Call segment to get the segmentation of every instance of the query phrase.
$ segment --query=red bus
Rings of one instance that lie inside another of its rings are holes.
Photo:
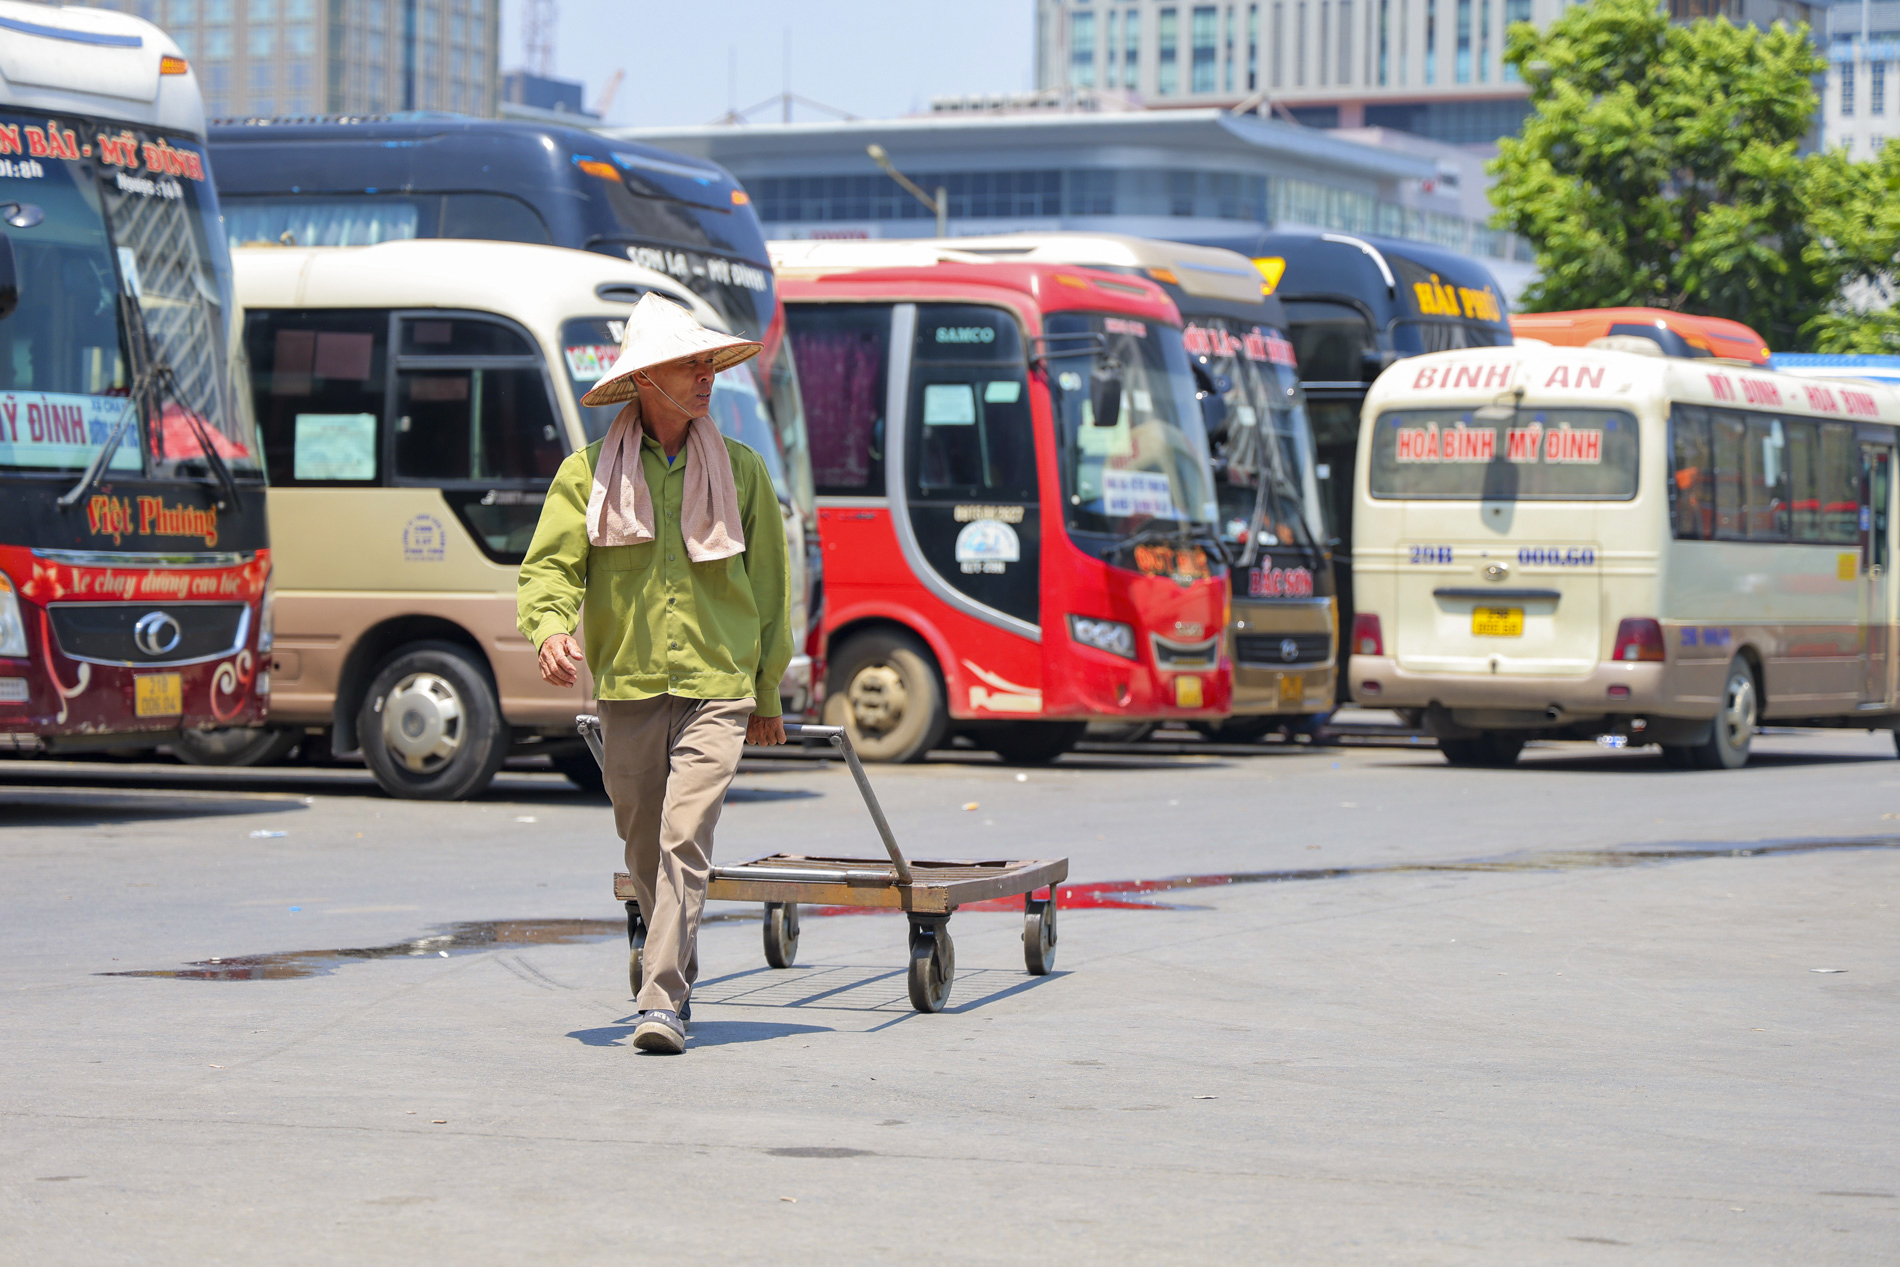
[[[1230,710],[1231,668],[1222,648],[1229,596],[1201,396],[1213,386],[1196,378],[1174,304],[1149,280],[1060,265],[999,262],[780,274],[811,439],[825,577],[823,630],[829,664],[826,721],[848,726],[861,752],[875,760],[915,761],[957,734],[1014,762],[1048,761],[1073,746],[1091,718],[1217,720]]]
[[[265,491],[247,390],[232,378],[232,273],[203,144],[203,109],[196,79],[176,44],[154,25],[99,9],[9,6],[9,66],[0,87],[0,495],[0,749],[16,752],[152,747],[263,720],[270,647]]]

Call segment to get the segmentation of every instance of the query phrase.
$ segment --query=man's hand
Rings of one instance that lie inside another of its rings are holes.
[[[746,741],[747,745],[760,746],[782,745],[788,742],[782,717],[763,718],[755,715],[748,718]]]
[[[573,686],[577,680],[577,669],[583,658],[582,650],[577,640],[569,634],[553,634],[543,641],[539,652],[538,667],[543,680],[554,686]]]

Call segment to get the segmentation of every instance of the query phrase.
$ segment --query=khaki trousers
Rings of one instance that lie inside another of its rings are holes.
[[[625,842],[625,859],[648,930],[643,959],[643,983],[636,1004],[642,1010],[681,1010],[698,975],[697,939],[711,867],[714,829],[743,748],[748,720],[755,707],[755,699],[706,700],[664,695],[639,701],[598,701],[605,755],[604,780],[614,808],[617,831]]]

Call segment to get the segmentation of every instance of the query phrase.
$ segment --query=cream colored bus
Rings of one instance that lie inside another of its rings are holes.
[[[543,753],[577,784],[598,787],[597,767],[575,736],[573,718],[591,699],[591,681],[564,691],[542,683],[531,644],[515,629],[516,572],[534,531],[547,483],[568,453],[603,436],[615,409],[583,409],[578,399],[610,366],[630,306],[648,290],[675,299],[707,325],[724,327],[712,309],[671,278],[607,256],[549,247],[456,240],[420,240],[353,248],[246,248],[235,252],[238,300],[246,310],[245,342],[267,462],[277,597],[270,732],[221,736],[227,759],[263,760],[315,732],[327,732],[336,753],[359,751],[380,784],[394,796],[455,800],[479,794],[507,757]],[[722,375],[716,382],[712,412],[722,429],[760,450],[780,487],[793,569],[794,629],[806,627],[803,539],[776,439],[747,375]],[[788,715],[809,706],[810,660],[800,657],[782,685]]]
[[[1738,363],[1522,345],[1419,356],[1390,367],[1370,390],[1362,417],[1355,508],[1356,613],[1349,646],[1352,695],[1363,704],[1393,708],[1424,725],[1454,764],[1509,765],[1529,737],[1588,738],[1656,745],[1676,768],[1732,768],[1745,764],[1758,723],[1891,729],[1900,721],[1894,665],[1893,474],[1900,394],[1880,384],[1791,378]]]

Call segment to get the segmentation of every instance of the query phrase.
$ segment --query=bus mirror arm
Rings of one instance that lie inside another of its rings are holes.
[[[17,308],[19,297],[18,272],[11,239],[0,233],[0,319],[5,319]]]
[[[1367,349],[1361,352],[1362,380],[1369,383],[1376,380],[1382,372],[1396,362],[1399,358],[1397,354],[1389,350]]]

